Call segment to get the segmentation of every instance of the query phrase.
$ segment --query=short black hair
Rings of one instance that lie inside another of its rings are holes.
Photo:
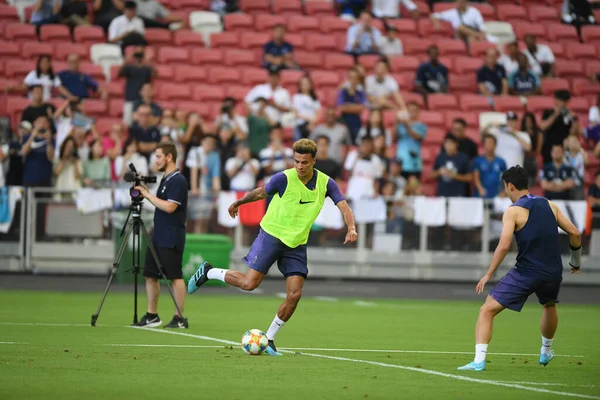
[[[39,88],[43,90],[43,86],[40,84],[34,84],[29,86],[28,87],[28,91],[30,92],[37,88]]]
[[[596,170],[595,177],[596,177],[600,176],[600,170],[598,170],[597,172]]]
[[[467,125],[467,121],[466,123],[465,119],[461,118],[455,118],[453,121],[453,123],[458,123],[462,125],[464,127],[468,126]]]
[[[452,141],[457,144],[458,144],[458,138],[453,134],[448,134],[444,139],[444,141],[448,140]]]
[[[279,77],[280,76],[280,72],[279,68],[272,68],[274,69],[269,69],[268,75],[271,76],[275,76]]]
[[[482,142],[486,140],[486,139],[490,139],[494,141],[495,144],[497,144],[497,139],[494,135],[488,134],[484,134],[482,140]]]
[[[234,106],[237,105],[237,100],[230,96],[228,96],[223,99],[223,102],[229,102],[233,104]]]
[[[328,136],[324,135],[319,135],[319,136],[315,138],[315,143],[319,141],[320,140],[326,140],[327,144],[329,145],[331,142],[330,138]]]
[[[124,8],[127,9],[136,9],[137,7],[137,5],[135,1],[125,1],[124,4]]]
[[[570,100],[571,96],[571,95],[569,91],[564,89],[560,89],[560,90],[555,91],[554,96],[556,99],[561,100],[566,102]]]
[[[504,183],[509,184],[513,184],[517,190],[526,190],[528,187],[528,180],[529,180],[527,172],[523,167],[518,165],[510,168],[502,174],[501,178]]]

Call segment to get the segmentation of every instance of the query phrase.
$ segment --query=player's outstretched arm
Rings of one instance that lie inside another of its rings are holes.
[[[255,189],[249,192],[244,196],[240,199],[235,202],[230,206],[228,210],[231,217],[234,218],[237,216],[239,206],[266,198],[267,194],[265,187],[264,186]]]
[[[569,235],[570,239],[571,258],[569,262],[572,274],[577,274],[580,272],[581,260],[582,246],[581,235],[577,227],[563,214],[558,206],[554,202],[548,201],[551,207],[555,213],[558,226]]]
[[[349,242],[355,242],[357,239],[357,233],[353,213],[346,200],[342,200],[337,203],[337,206],[341,212],[348,230],[344,243],[345,244]]]

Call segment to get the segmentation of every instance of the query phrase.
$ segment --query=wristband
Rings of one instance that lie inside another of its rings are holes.
[[[569,264],[574,268],[579,270],[581,263],[582,245],[577,248],[572,247],[574,246],[570,246],[571,252],[571,256]]]

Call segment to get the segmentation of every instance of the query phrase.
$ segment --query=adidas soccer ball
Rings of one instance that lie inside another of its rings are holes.
[[[268,345],[268,339],[265,333],[258,329],[252,329],[245,332],[242,338],[241,342],[241,346],[243,350],[246,354],[253,355],[260,355],[264,351],[265,351]]]

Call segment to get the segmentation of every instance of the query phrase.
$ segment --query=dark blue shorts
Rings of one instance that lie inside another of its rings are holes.
[[[247,255],[243,259],[248,266],[250,268],[266,275],[273,264],[276,262],[280,271],[286,278],[290,276],[301,276],[306,278],[308,274],[306,245],[301,245],[295,248],[290,248],[279,240],[260,229],[257,237],[253,243]]]
[[[493,298],[499,303],[506,308],[515,311],[520,312],[529,296],[534,293],[538,296],[539,303],[543,305],[549,303],[558,303],[558,297],[562,280],[550,281],[542,280],[521,274],[517,269],[513,268],[493,287],[489,294]]]

